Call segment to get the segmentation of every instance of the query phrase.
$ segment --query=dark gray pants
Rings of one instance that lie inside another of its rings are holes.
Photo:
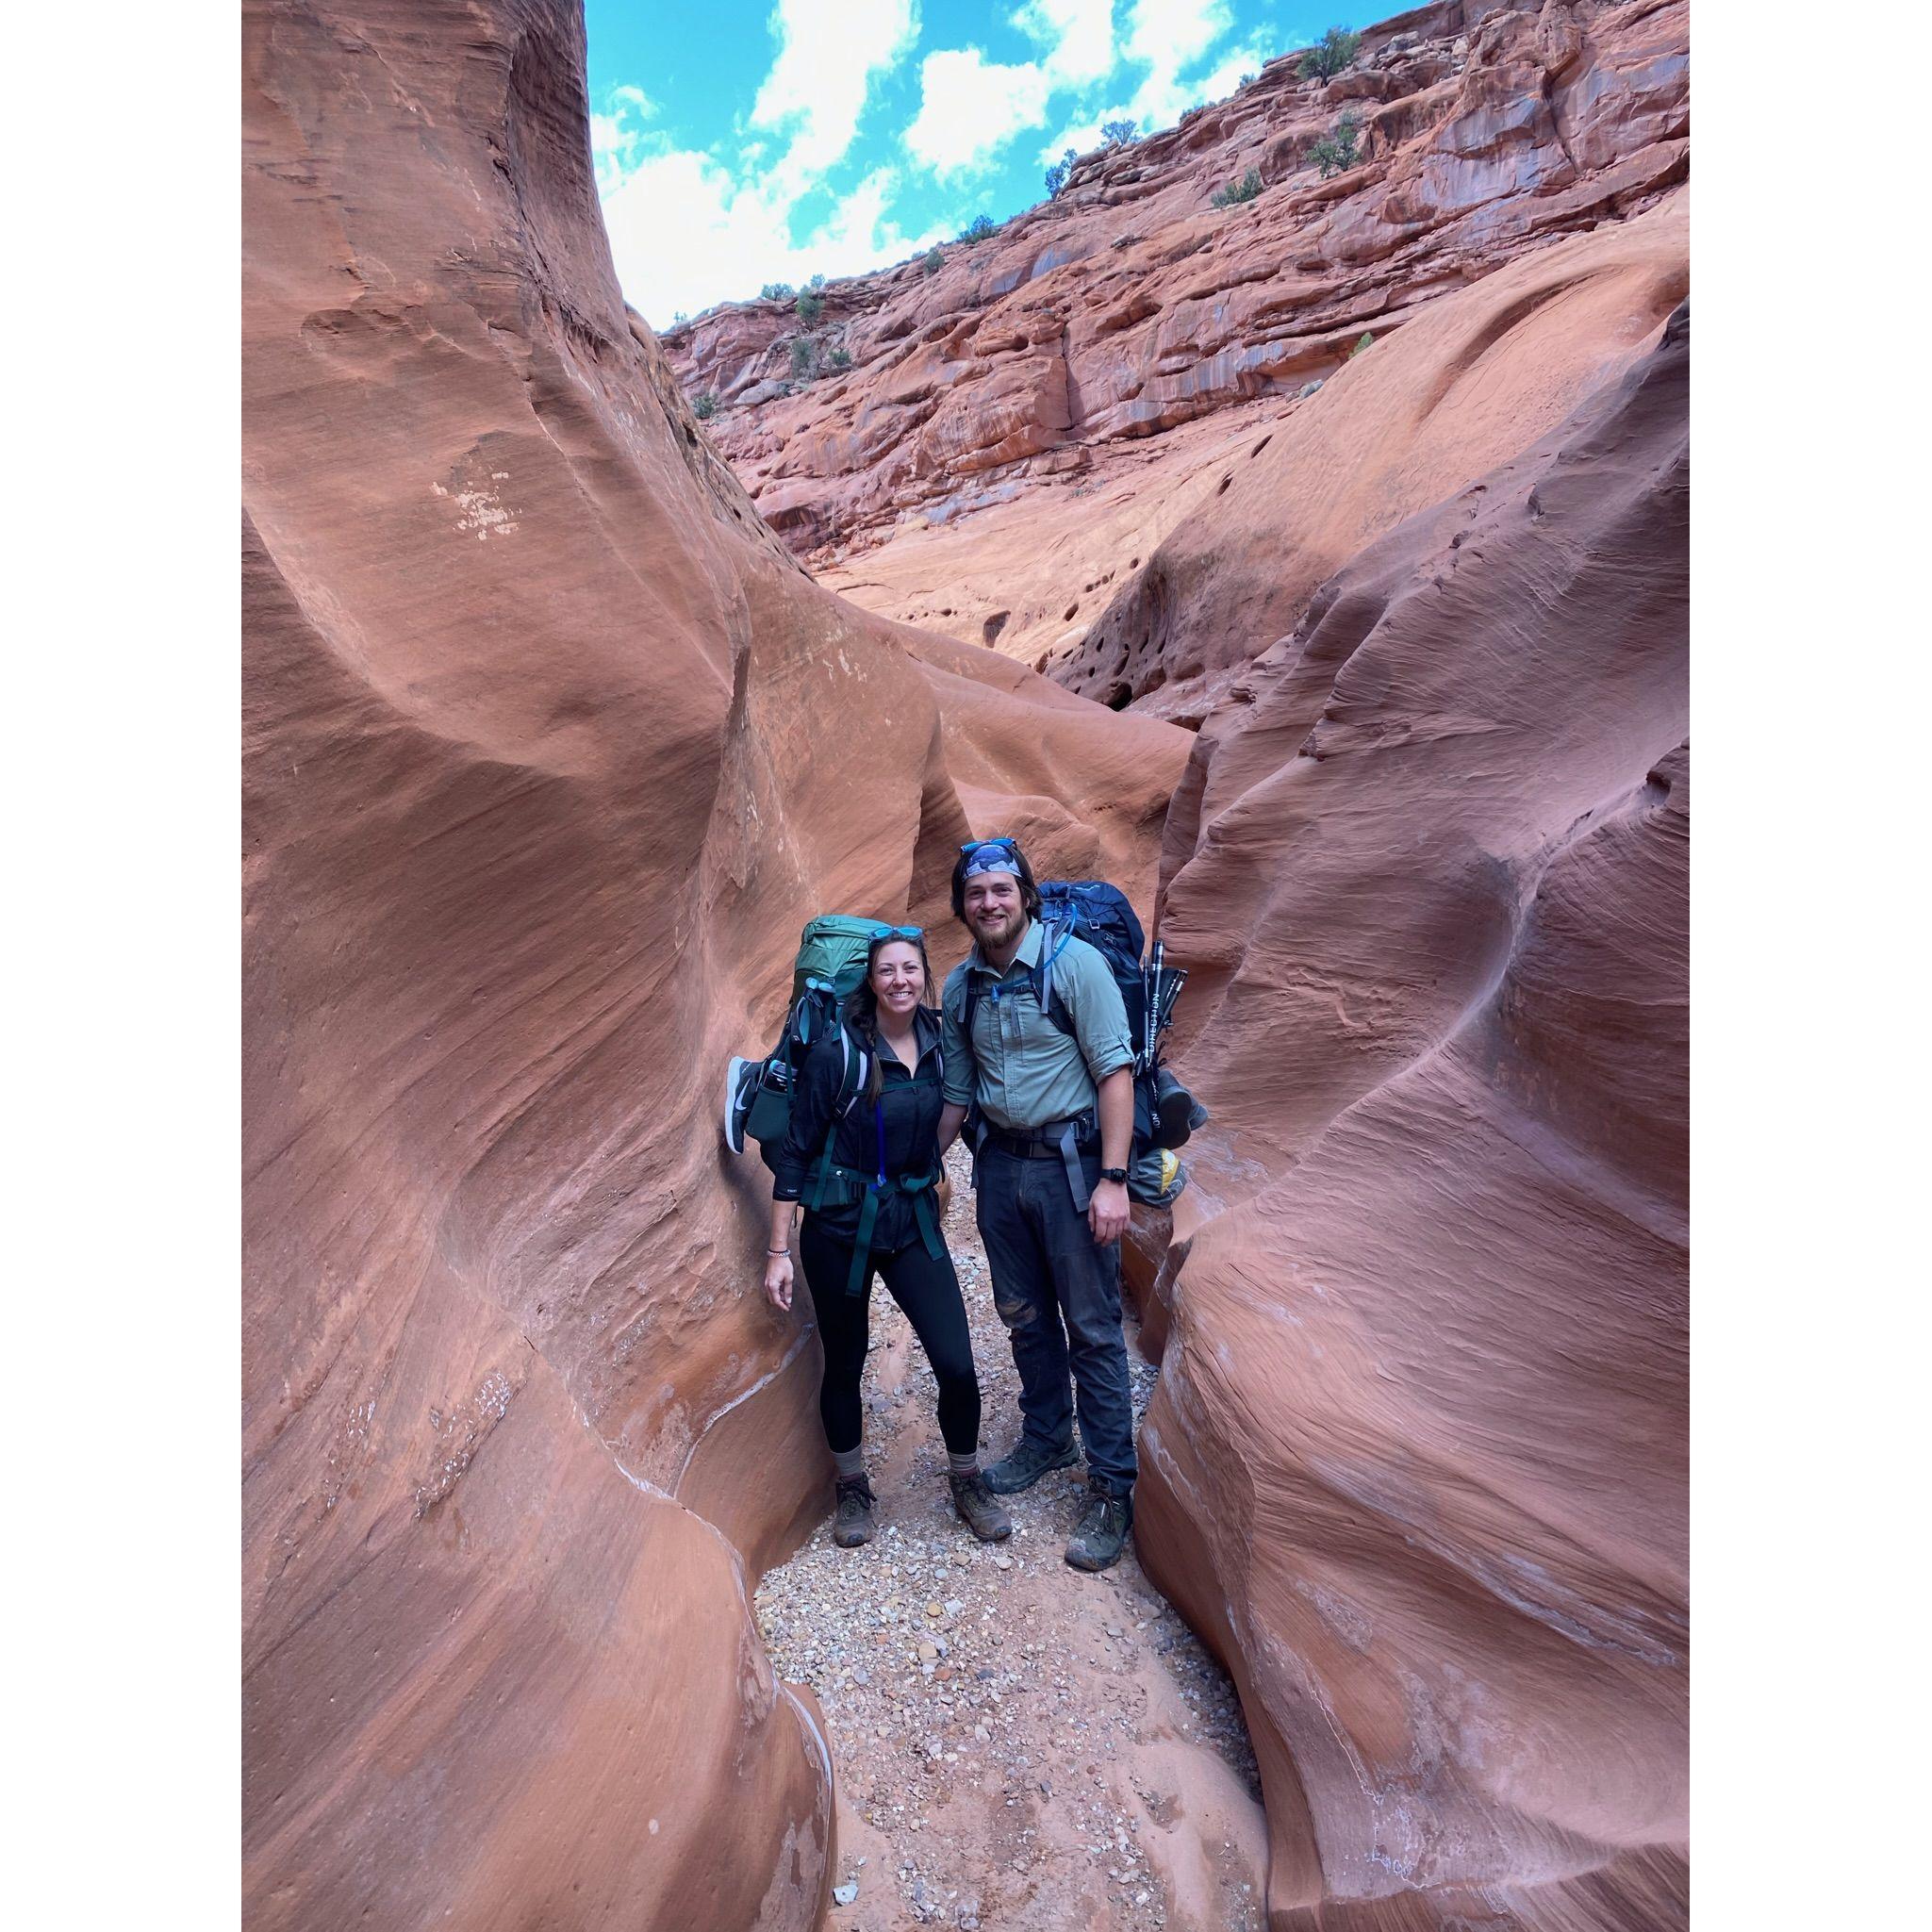
[[[1081,1437],[1091,1479],[1116,1495],[1131,1491],[1137,1474],[1119,1285],[1119,1244],[1096,1245],[1085,1214],[1075,1208],[1067,1174],[1059,1158],[1037,1160],[1009,1154],[989,1142],[978,1163],[977,1222],[988,1256],[997,1310],[1009,1332],[1020,1382],[1024,1435],[1043,1448],[1059,1450],[1070,1442],[1074,1410],[1069,1398],[1069,1372],[1077,1398]],[[1089,1190],[1098,1181],[1099,1156],[1097,1149],[1083,1157]]]

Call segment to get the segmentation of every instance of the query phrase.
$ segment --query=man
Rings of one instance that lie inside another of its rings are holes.
[[[1034,983],[1045,937],[1038,886],[1016,841],[1001,837],[963,847],[952,874],[951,905],[976,942],[967,959],[949,976],[942,998],[944,1074],[938,1146],[949,1147],[974,1100],[984,1121],[976,1171],[978,1224],[990,1262],[996,1306],[1009,1331],[1019,1379],[1023,1433],[1010,1454],[983,1472],[989,1490],[1011,1494],[1076,1461],[1068,1385],[1070,1368],[1090,1482],[1087,1504],[1065,1559],[1078,1569],[1101,1571],[1120,1560],[1131,1524],[1136,1464],[1119,1286],[1119,1240],[1130,1221],[1126,1181],[1133,1119],[1132,1054],[1125,1005],[1105,959],[1082,940],[1064,934],[1051,960],[1048,1002],[1072,1029],[1065,1032],[1040,1005]]]

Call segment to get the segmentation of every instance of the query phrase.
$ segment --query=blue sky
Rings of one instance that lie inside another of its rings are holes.
[[[1064,149],[1097,146],[1101,121],[1124,115],[1147,132],[1172,124],[1189,106],[1225,95],[1273,55],[1312,42],[1328,24],[1363,25],[1397,8],[1313,0],[586,0],[592,135],[605,219],[625,296],[656,327],[723,300],[751,297],[763,283],[856,273],[950,238],[980,212],[999,221],[1044,197],[1043,168]]]

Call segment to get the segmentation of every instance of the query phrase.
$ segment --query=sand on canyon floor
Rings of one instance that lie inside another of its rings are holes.
[[[1265,1842],[1258,1774],[1230,1680],[1145,1577],[1133,1554],[1098,1577],[1070,1569],[1062,1557],[1085,1495],[1083,1468],[1056,1472],[1008,1502],[1016,1533],[1001,1545],[975,1541],[949,1504],[931,1371],[903,1314],[876,1285],[865,1386],[867,1461],[878,1500],[876,1540],[854,1551],[832,1544],[830,1518],[756,1589],[756,1615],[779,1676],[812,1688],[823,1712],[835,1775],[837,1835],[832,1932],[884,1932],[915,1923],[998,1932],[1094,1927],[1244,1932],[1262,1925]],[[999,1456],[1018,1435],[1017,1380],[976,1229],[966,1157],[956,1148],[947,1162],[954,1186],[945,1230],[961,1280],[983,1395],[983,1461]],[[1131,1313],[1127,1331],[1137,1420],[1159,1375],[1141,1356]]]

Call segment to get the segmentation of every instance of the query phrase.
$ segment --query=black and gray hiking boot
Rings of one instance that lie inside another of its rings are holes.
[[[1197,1102],[1192,1094],[1164,1065],[1156,1070],[1156,1114],[1157,1129],[1153,1143],[1161,1148],[1175,1149],[1186,1144],[1193,1132],[1205,1125],[1210,1117],[1208,1110]]]
[[[1029,1488],[1043,1476],[1051,1471],[1074,1466],[1080,1460],[1079,1453],[1071,1443],[1058,1450],[1047,1450],[1024,1436],[1008,1455],[983,1471],[986,1488],[996,1494],[1015,1494]]]
[[[873,1512],[875,1498],[867,1478],[863,1474],[850,1478],[839,1479],[836,1484],[836,1510],[833,1540],[840,1547],[855,1547],[872,1540],[875,1528]]]
[[[1102,1571],[1116,1563],[1124,1553],[1133,1517],[1131,1494],[1116,1495],[1091,1485],[1082,1520],[1065,1553],[1065,1560],[1075,1568],[1091,1572]]]
[[[983,1474],[977,1469],[965,1473],[949,1473],[951,1494],[958,1513],[978,1539],[987,1542],[1001,1542],[1011,1536],[1013,1526],[1010,1515],[989,1492]]]

